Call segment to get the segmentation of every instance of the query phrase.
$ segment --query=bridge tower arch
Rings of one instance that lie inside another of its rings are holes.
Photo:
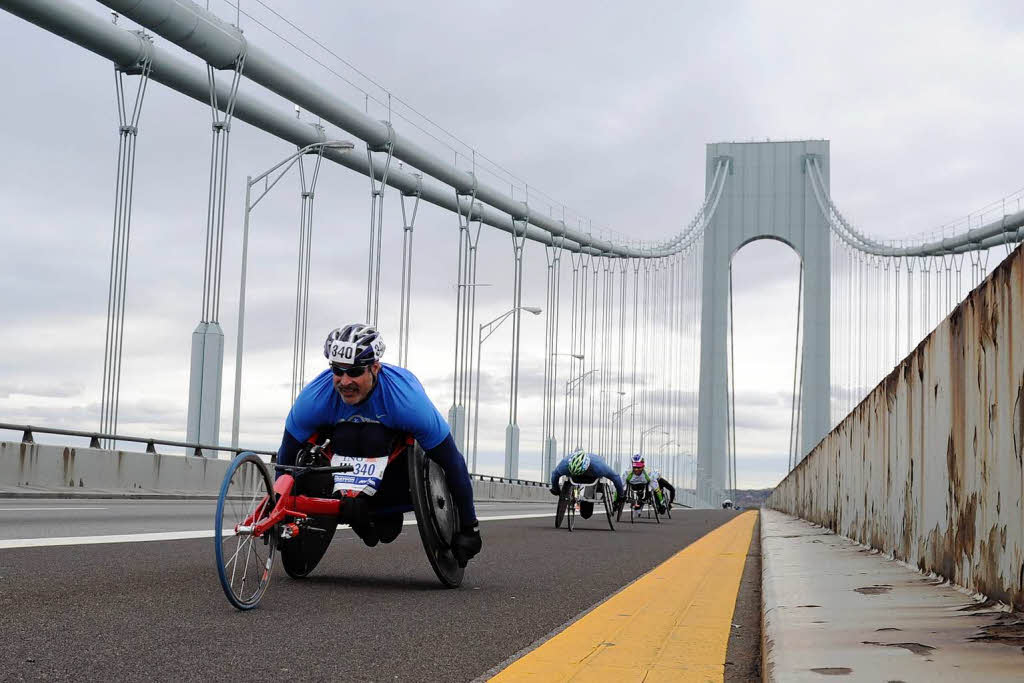
[[[804,169],[807,155],[815,155],[821,164],[827,189],[830,182],[829,145],[827,139],[783,142],[717,143],[707,145],[706,182],[710,189],[717,162],[724,157],[730,161],[729,176],[718,206],[704,234],[700,374],[698,409],[698,487],[725,491],[728,468],[728,363],[729,271],[733,255],[744,245],[759,238],[775,238],[793,247],[802,262],[803,310],[802,378],[801,383],[802,429],[799,442],[801,458],[828,433],[830,422],[830,229],[818,206]]]

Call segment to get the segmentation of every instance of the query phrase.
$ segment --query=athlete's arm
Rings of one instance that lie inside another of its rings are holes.
[[[617,473],[609,466],[605,463],[601,463],[598,467],[595,468],[596,474],[600,477],[604,477],[612,481],[616,489],[618,496],[621,497],[625,495],[623,484],[621,479]]]
[[[558,481],[562,476],[566,476],[568,473],[568,466],[567,462],[564,458],[551,473],[550,489],[556,496],[558,489]]]
[[[474,525],[477,521],[473,499],[472,485],[465,461],[450,433],[438,444],[432,448],[425,451],[426,455],[440,465],[444,471],[447,484],[455,499],[464,528]]]
[[[285,429],[283,434],[282,441],[277,453],[276,464],[290,466],[295,464],[296,455],[302,447],[302,442],[295,438]],[[275,473],[275,480],[283,471],[278,469]]]

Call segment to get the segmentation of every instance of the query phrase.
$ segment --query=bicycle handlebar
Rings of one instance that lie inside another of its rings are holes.
[[[295,466],[275,465],[275,469],[289,472],[298,472],[298,474],[313,473],[345,473],[354,471],[354,467],[350,464],[343,464],[338,466],[325,466],[321,467],[303,466]]]

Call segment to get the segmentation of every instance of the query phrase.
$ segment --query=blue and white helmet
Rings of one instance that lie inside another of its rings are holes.
[[[361,323],[354,323],[341,328],[336,328],[329,333],[325,341],[324,354],[331,365],[358,366],[370,365],[380,360],[386,347],[381,335],[375,327]]]
[[[634,468],[641,468],[645,467],[645,461],[642,454],[638,453],[631,456],[631,466]]]

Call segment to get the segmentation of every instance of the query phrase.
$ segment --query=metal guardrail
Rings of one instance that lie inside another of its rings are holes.
[[[34,444],[33,432],[89,438],[89,448],[102,449],[101,440],[122,441],[137,443],[146,443],[146,453],[157,454],[156,445],[164,445],[191,449],[195,456],[203,457],[202,450],[221,451],[234,453],[249,452],[274,457],[277,453],[272,451],[209,445],[169,440],[111,434],[77,430],[50,428],[0,422],[0,430],[22,431],[21,443]],[[532,480],[512,479],[497,476],[478,474],[471,474],[471,479],[536,487],[548,487],[547,483]]]
[[[221,451],[234,453],[251,452],[262,455],[275,456],[277,451],[270,451],[209,445],[178,441],[111,434],[106,433],[32,426],[7,423],[0,423],[0,430],[22,431],[21,443],[35,444],[33,433],[39,433],[64,435],[88,438],[90,448],[102,449],[101,440],[107,440],[111,442],[121,441],[146,444],[146,453],[157,454],[156,445],[174,446],[192,450],[193,456],[204,457],[202,451]]]
[[[538,481],[517,479],[508,479],[503,477],[497,476],[477,474],[470,474],[471,478],[481,481],[486,481],[522,485],[527,486],[548,488],[550,484]]]

